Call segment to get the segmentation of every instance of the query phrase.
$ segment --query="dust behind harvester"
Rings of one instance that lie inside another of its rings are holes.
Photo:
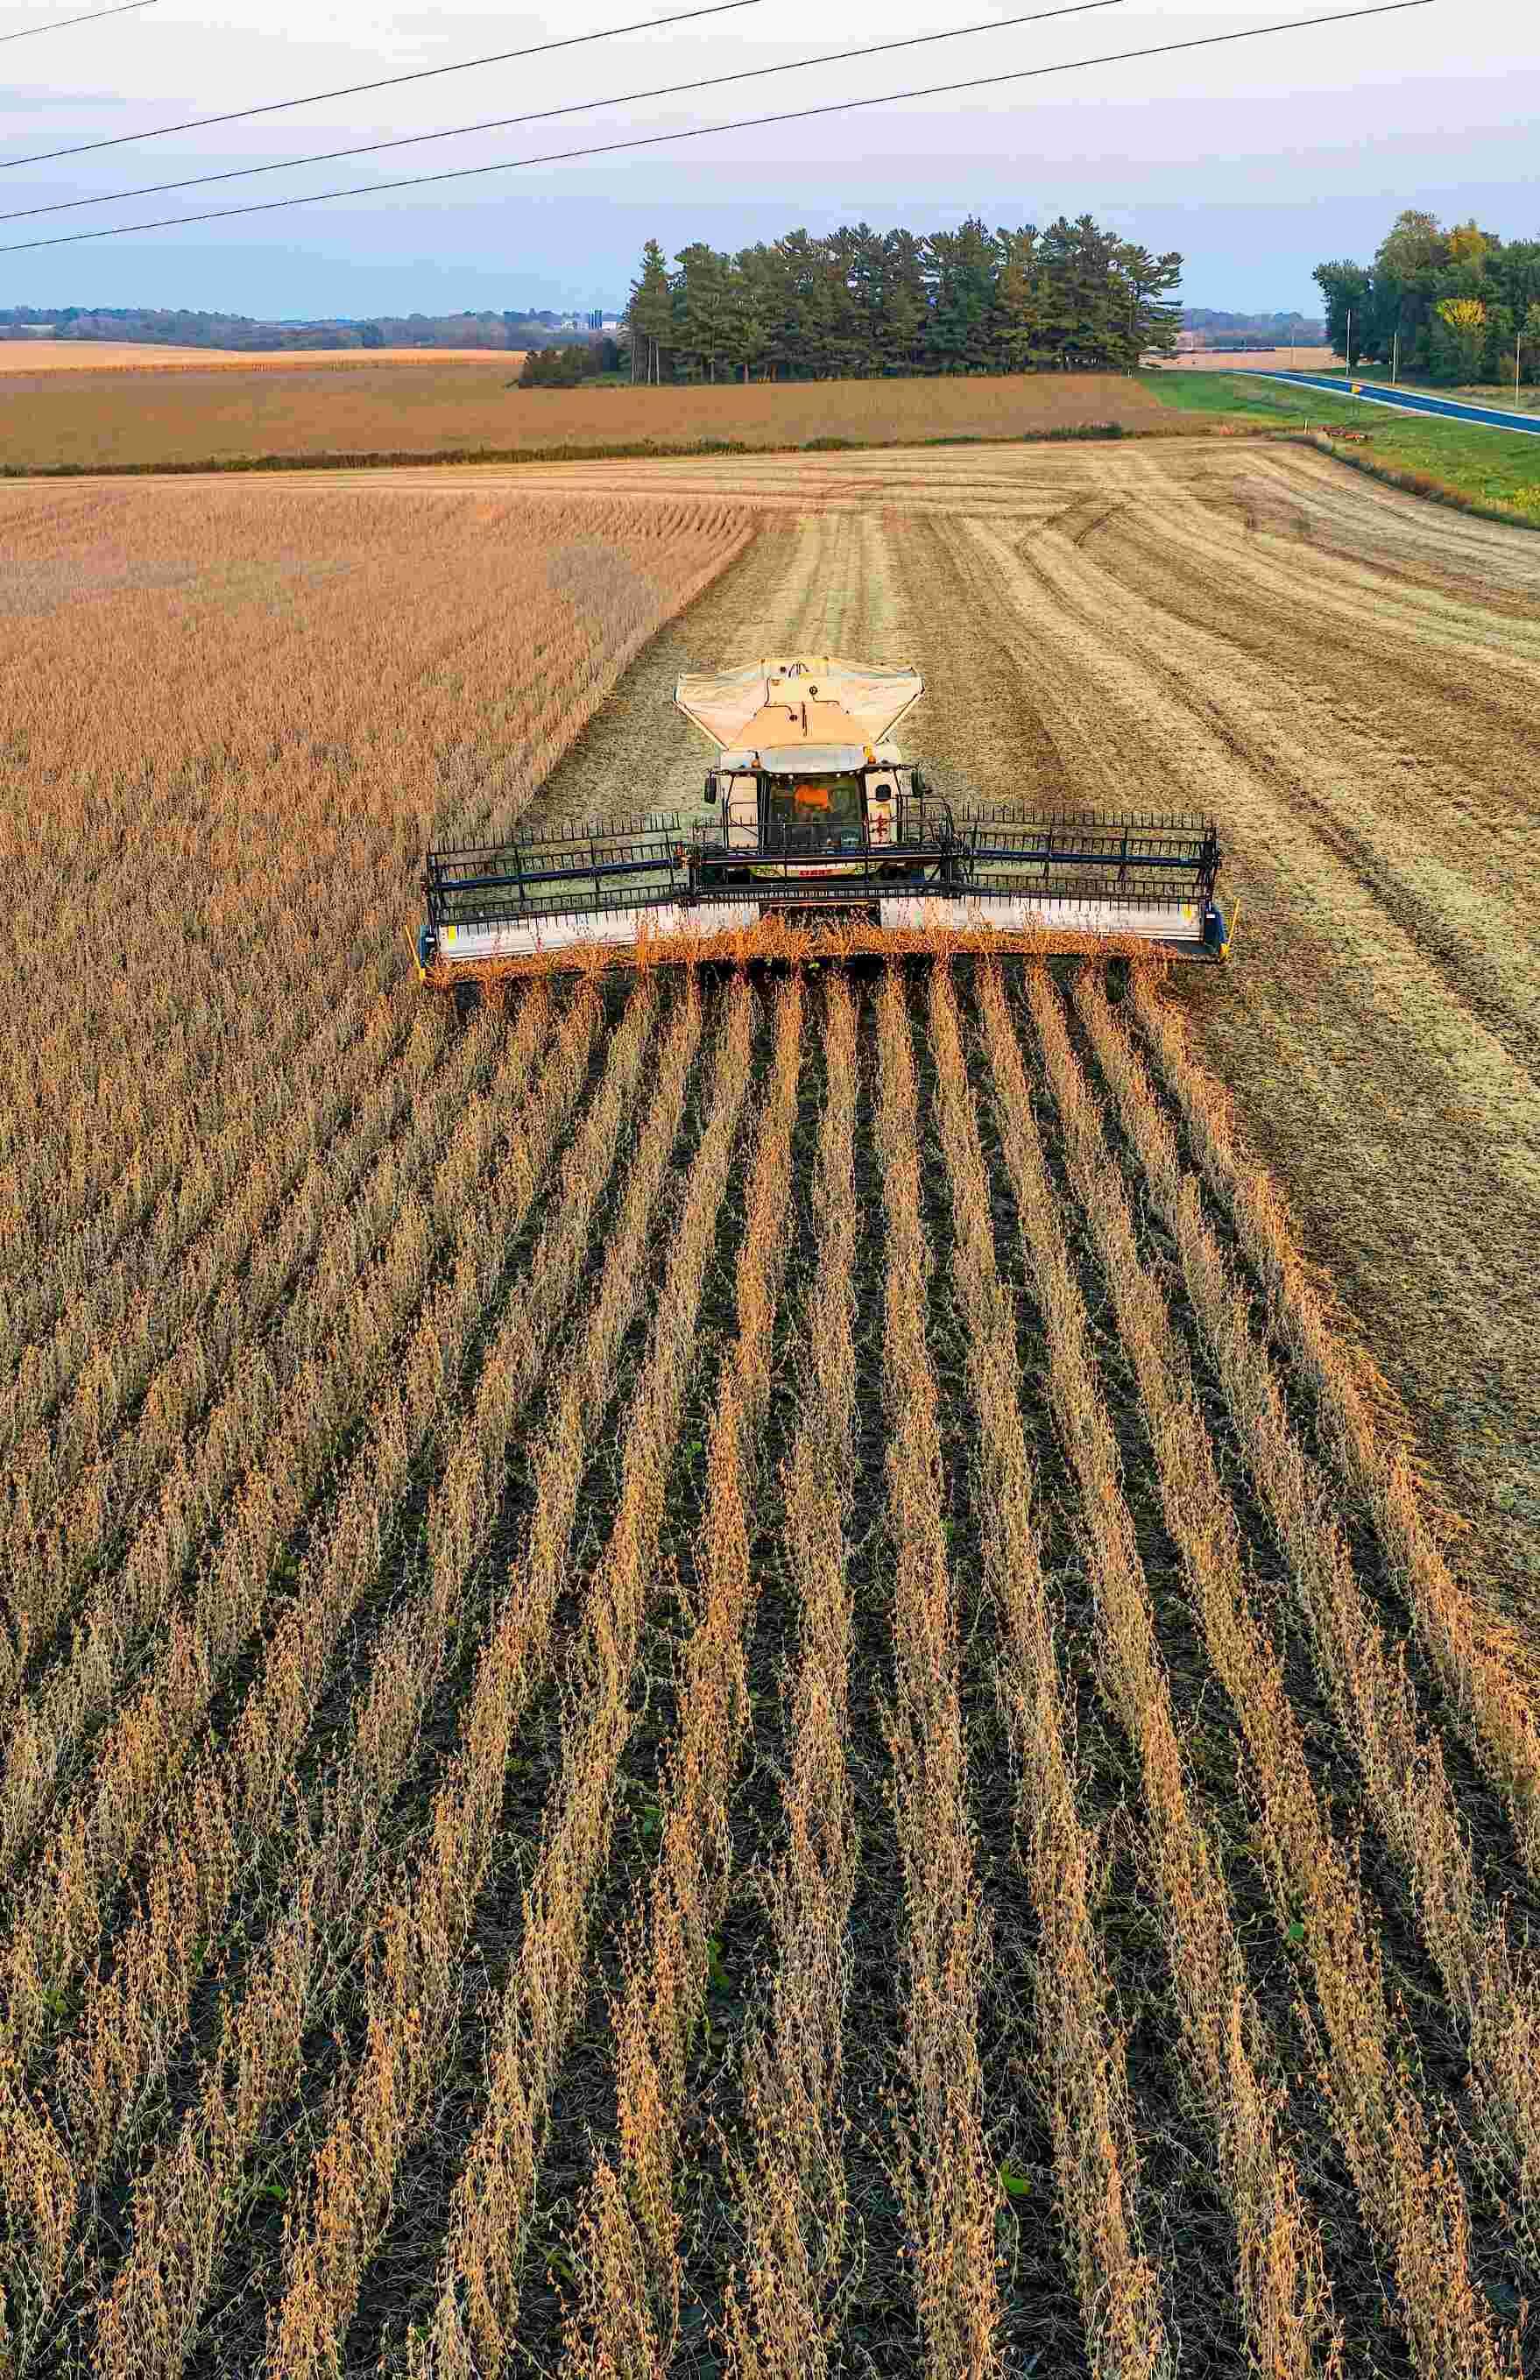
[[[937,794],[891,737],[925,688],[916,670],[797,654],[678,679],[674,700],[716,749],[698,808],[428,855],[424,882],[428,911],[416,946],[423,978],[436,984],[616,959],[698,959],[949,949],[1081,950],[1223,958],[1230,928],[1214,897],[1220,856],[1215,822],[1194,816],[1040,814],[1005,805],[955,807]]]

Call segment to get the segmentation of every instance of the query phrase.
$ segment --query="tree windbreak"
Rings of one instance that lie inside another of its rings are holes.
[[[1057,369],[1127,370],[1145,351],[1173,347],[1180,311],[1173,300],[1183,260],[1175,251],[1158,256],[1104,229],[1086,214],[1048,225],[989,229],[980,217],[924,237],[901,228],[880,234],[864,223],[816,238],[801,228],[730,255],[696,241],[679,250],[672,275],[658,242],[648,242],[625,317],[643,377],[676,382],[736,378],[821,379],[924,373],[997,373]]]

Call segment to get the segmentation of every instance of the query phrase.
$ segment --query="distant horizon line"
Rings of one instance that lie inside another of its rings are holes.
[[[359,329],[388,322],[500,321],[537,321],[547,313],[564,318],[599,311],[608,320],[624,322],[625,302],[592,299],[563,305],[493,308],[447,307],[437,310],[386,308],[368,315],[308,314],[297,318],[247,315],[225,308],[113,303],[91,305],[67,301],[58,311],[109,316],[124,314],[176,314],[249,324],[253,328],[287,331],[309,329]],[[1182,316],[1197,314],[1234,317],[1235,323],[1295,321],[1309,323],[1325,319],[1296,308],[1240,308],[1194,303],[1182,308]],[[47,307],[24,302],[0,310],[0,331],[57,328],[57,318],[29,324],[14,319],[23,314],[48,314]]]

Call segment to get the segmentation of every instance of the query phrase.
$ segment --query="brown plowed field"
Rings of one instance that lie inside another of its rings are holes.
[[[1160,445],[0,489],[0,895],[10,921],[0,994],[0,2380],[1521,2380],[1540,2356],[1540,1713],[1535,1261],[1540,1244],[1534,728],[1540,677],[1540,539],[1426,510],[1304,449]],[[669,701],[674,674],[782,646],[919,662],[929,684],[910,744],[956,792],[1055,806],[1214,811],[1242,919],[1226,971],[989,962],[531,978],[460,1002],[421,993],[407,952],[422,845],[692,799],[707,753]]]

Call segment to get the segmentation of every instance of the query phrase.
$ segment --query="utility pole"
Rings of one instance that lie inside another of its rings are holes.
[[[1351,382],[1352,371],[1352,310],[1349,308],[1347,317],[1346,346],[1346,374]]]
[[[1399,328],[1393,334],[1392,386],[1396,385],[1398,381],[1399,368]]]
[[[1520,362],[1522,331],[1516,333],[1515,352],[1514,402],[1516,410],[1520,408]]]

